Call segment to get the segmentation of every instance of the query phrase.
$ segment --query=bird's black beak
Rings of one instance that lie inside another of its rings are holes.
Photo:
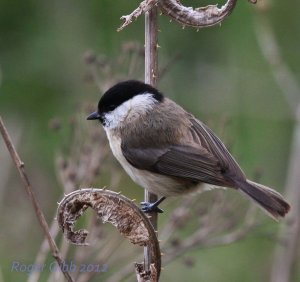
[[[96,112],[91,113],[87,118],[87,120],[100,120],[101,118],[100,114],[96,111]]]

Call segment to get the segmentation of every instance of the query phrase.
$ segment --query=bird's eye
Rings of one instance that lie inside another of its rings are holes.
[[[117,107],[114,105],[109,105],[108,107],[108,111],[112,111]]]

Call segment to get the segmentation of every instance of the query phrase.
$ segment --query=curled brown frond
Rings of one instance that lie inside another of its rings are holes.
[[[228,16],[229,16],[235,7],[237,0],[229,0],[220,8],[216,5],[209,5],[205,7],[201,7],[193,9],[192,7],[187,7],[183,6],[179,0],[159,0],[158,3],[159,7],[164,14],[167,15],[184,26],[186,25],[197,28],[207,27],[216,25],[220,23]]]
[[[131,200],[120,194],[109,190],[87,188],[85,189],[77,190],[65,196],[58,206],[57,217],[58,223],[66,238],[72,243],[79,245],[87,245],[86,240],[89,231],[83,229],[74,231],[74,226],[76,222],[88,207],[90,207],[96,211],[98,216],[102,221],[104,223],[108,222],[115,226],[122,235],[129,239],[131,243],[143,246],[148,246],[155,263],[155,268],[159,277],[161,265],[161,258],[159,244],[154,229],[146,216]]]
[[[201,28],[213,26],[221,23],[226,17],[230,15],[235,7],[237,0],[228,0],[224,5],[219,8],[218,5],[209,5],[204,7],[200,7],[196,8],[184,6],[179,0],[143,0],[140,4],[131,14],[121,17],[124,22],[118,31],[120,31],[135,20],[143,13],[147,12],[156,5],[158,6],[162,13],[168,16],[173,20],[179,23],[184,26],[189,26],[197,28]],[[248,0],[250,3],[255,4],[258,0]]]

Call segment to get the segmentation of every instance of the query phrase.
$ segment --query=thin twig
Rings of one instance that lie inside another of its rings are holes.
[[[146,13],[149,10],[155,5],[157,4],[158,0],[145,0],[140,3],[140,5],[129,15],[123,16],[122,15],[121,20],[124,20],[124,22],[121,27],[117,29],[117,31],[121,31],[123,29],[139,17],[142,13]]]
[[[180,244],[162,249],[165,254],[164,259],[164,263],[166,264],[172,261],[181,256],[185,253],[190,250],[194,250],[200,248],[211,248],[231,244],[240,240],[246,237],[249,233],[257,228],[259,224],[254,215],[256,214],[254,212],[256,208],[253,204],[249,209],[245,217],[243,225],[225,234],[219,235],[216,236],[219,225],[215,223],[210,214],[207,214],[207,223],[204,223],[203,226],[184,239]],[[228,230],[230,222],[225,222],[225,226],[220,229],[223,230]],[[220,210],[216,210],[215,212],[211,212],[213,216],[220,214]],[[218,201],[217,204],[221,204]]]
[[[63,264],[63,260],[60,254],[55,242],[52,237],[50,233],[49,227],[46,221],[43,213],[40,207],[38,202],[33,193],[30,182],[25,170],[24,162],[22,162],[12,142],[8,132],[0,116],[0,131],[9,152],[14,162],[22,180],[26,191],[30,199],[39,222],[47,238],[49,246],[52,252],[53,257],[55,258],[58,264],[62,268]],[[68,272],[62,270],[63,273],[67,281],[74,281]]]
[[[49,251],[49,246],[48,241],[46,236],[40,246],[40,247],[35,260],[34,263],[34,265],[43,265],[47,257],[47,255]],[[56,238],[57,235],[59,231],[59,228],[56,219],[53,219],[53,220],[50,226],[50,231],[52,238]],[[32,271],[29,275],[27,281],[28,282],[38,282],[40,278],[41,274],[41,271]]]

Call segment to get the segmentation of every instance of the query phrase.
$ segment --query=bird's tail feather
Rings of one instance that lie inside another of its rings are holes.
[[[241,191],[253,200],[269,215],[278,222],[278,218],[284,217],[286,213],[290,210],[290,206],[279,193],[272,189],[263,185],[248,180],[244,181],[237,182],[240,192]]]

